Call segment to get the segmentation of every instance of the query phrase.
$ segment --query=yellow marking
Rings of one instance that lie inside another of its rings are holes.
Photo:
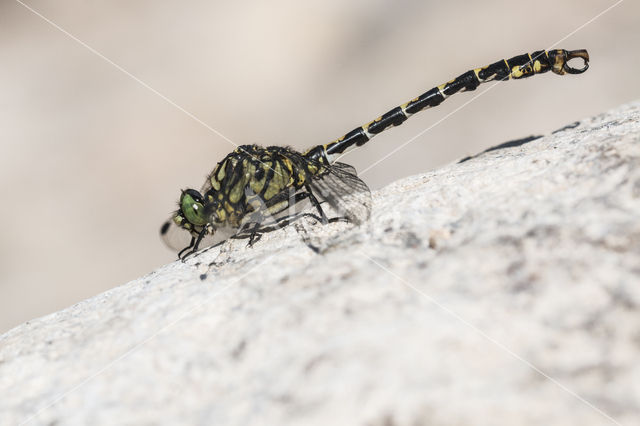
[[[227,223],[233,226],[238,226],[238,221],[237,216],[231,207],[225,202],[225,208],[219,208],[216,212],[217,216],[220,218],[224,217],[224,219],[219,219],[219,223]]]
[[[218,195],[218,199],[221,200],[224,198],[224,194],[223,193],[219,193]]]
[[[325,144],[323,145],[323,149],[326,156],[326,153],[329,147],[335,146],[341,140],[345,138],[343,136],[343,138],[335,140],[327,144]]]
[[[444,92],[444,90],[445,86],[449,83],[445,83],[438,86],[437,87],[437,88],[439,92],[443,98],[447,98],[447,96]]]
[[[245,159],[243,162],[243,167],[245,180],[250,182],[251,180],[255,175],[255,165]]]
[[[264,196],[265,200],[269,200],[283,189],[282,188],[277,181],[276,183],[275,178],[269,183],[269,185],[266,190]]]
[[[503,59],[503,60],[507,67],[507,69],[511,69],[511,68],[507,60],[505,59]],[[508,75],[509,80],[510,79],[512,78],[511,73]]]
[[[284,172],[280,163],[276,162],[272,165],[276,166],[274,168],[274,174],[272,179],[269,184],[270,185],[274,184],[281,187],[284,185]]]
[[[307,167],[310,173],[315,175],[318,171],[318,167],[314,164],[308,164]]]
[[[275,204],[269,207],[267,210],[269,214],[275,214],[280,212],[286,208],[288,207],[288,201],[286,200]]]
[[[261,207],[262,203],[262,201],[258,195],[254,195],[252,196],[247,198],[247,202],[249,206],[253,208],[253,210],[256,210]]]
[[[229,201],[234,204],[238,202],[244,194],[244,189],[246,182],[246,178],[241,178],[238,182],[230,191],[228,197],[229,197]]]
[[[285,185],[288,187],[294,185],[295,180],[294,179],[293,172],[291,171],[288,175],[289,178]],[[286,179],[286,177],[283,177],[283,183]]]
[[[382,120],[382,116],[379,117],[360,127],[364,130],[364,132],[368,134],[368,129],[370,126],[371,125],[376,122],[380,122]]]
[[[260,180],[251,179],[250,184],[251,189],[255,194],[259,194],[262,190],[264,186],[266,179],[266,173],[265,176]]]
[[[327,148],[328,148],[337,144],[341,142],[345,139],[346,135],[343,135],[343,136],[327,144],[323,145],[323,147],[326,154]]]
[[[405,115],[409,116],[413,114],[406,111],[410,103],[411,104],[417,102],[419,99],[419,97],[416,97],[401,105],[400,107]]]
[[[224,179],[225,175],[225,171],[227,163],[227,161],[225,161],[219,165],[219,169],[217,175],[217,180],[221,182]]]
[[[473,70],[473,71],[475,75],[478,80],[478,81],[482,81],[479,76],[479,72],[485,68],[477,68]]]
[[[220,208],[216,211],[218,222],[220,222],[222,223],[226,221],[227,215],[225,210]]]
[[[531,62],[532,60],[531,56],[528,52],[527,55],[530,61],[523,65],[518,65],[511,67],[511,71],[509,77],[512,78],[521,78],[532,73],[532,66]]]
[[[520,68],[520,66],[514,66],[511,70],[511,72],[509,76],[511,78],[518,78],[522,77],[525,73],[523,69]]]
[[[289,173],[288,172],[289,177],[289,181],[287,185],[288,186],[292,185],[294,183],[293,176],[293,166],[291,162],[288,158],[284,157],[282,160],[286,167]]]
[[[558,53],[561,53],[561,50],[556,50],[556,55],[554,59],[553,67],[553,71],[558,74],[561,75],[565,74],[564,67],[563,69],[564,63],[564,57]]]
[[[291,176],[286,174],[278,161],[275,164],[273,177],[269,183],[267,188],[264,194],[264,199],[268,200],[280,192],[288,186],[287,180],[291,181]]]
[[[231,189],[229,192],[228,197],[229,201],[234,204],[240,200],[244,194],[244,190],[248,181],[250,177],[246,174],[247,166],[247,160],[244,160],[243,162],[245,173]]]
[[[173,218],[173,222],[177,225],[179,226],[181,225],[183,221],[183,217],[181,216],[176,216]]]
[[[219,190],[220,188],[220,184],[216,177],[221,165],[222,164],[218,163],[212,172],[208,177],[209,181],[211,185],[214,189]]]
[[[533,65],[533,69],[535,73],[539,73],[542,69],[542,65],[540,61],[539,60],[535,60]]]
[[[303,170],[299,170],[297,179],[298,179],[296,183],[298,184],[296,185],[302,185],[306,180],[306,174]]]

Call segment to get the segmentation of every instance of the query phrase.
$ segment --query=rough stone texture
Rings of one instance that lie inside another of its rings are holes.
[[[634,103],[545,137],[486,152],[469,160],[397,182],[374,194],[374,211],[368,225],[348,231],[342,224],[311,227],[310,236],[322,235],[323,255],[307,249],[293,226],[267,235],[249,250],[238,240],[210,250],[184,264],[177,262],[62,311],[18,326],[0,338],[0,423],[62,424],[395,425],[566,425],[640,424],[640,103]]]

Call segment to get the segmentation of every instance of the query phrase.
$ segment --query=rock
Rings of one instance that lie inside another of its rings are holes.
[[[640,103],[633,103],[540,138],[528,138],[422,175],[405,178],[375,193],[371,221],[355,230],[342,224],[308,225],[309,238],[319,238],[323,251],[320,255],[307,248],[294,226],[267,234],[250,249],[244,241],[230,241],[183,263],[179,261],[57,313],[25,323],[0,337],[0,424],[173,424],[276,425],[567,425],[640,424]]]

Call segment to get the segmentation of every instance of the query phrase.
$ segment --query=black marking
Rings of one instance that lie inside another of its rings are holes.
[[[478,72],[478,77],[482,83],[488,81],[495,79],[501,81],[508,80],[510,72],[511,71],[507,64],[503,59],[487,66],[482,69]]]
[[[327,145],[327,155],[339,154],[345,152],[345,150],[349,148],[354,145],[360,146],[366,143],[369,139],[365,133],[362,127],[358,127],[345,135],[342,139],[331,144]]]
[[[170,221],[166,221],[162,226],[160,232],[161,235],[165,235],[170,227],[171,226],[171,222]]]
[[[530,54],[521,54],[523,55],[518,55],[511,58],[507,61],[511,69],[512,68],[516,66],[523,66],[529,64],[531,64],[531,59],[529,55]]]
[[[317,162],[322,164],[326,164],[325,149],[323,145],[319,145],[307,151],[305,155],[306,158],[314,162]],[[309,167],[307,165],[307,171],[311,174]]]
[[[269,187],[272,180],[273,180],[275,173],[274,167],[273,166],[273,162],[270,162],[270,165],[268,162],[269,167],[267,171],[267,174],[264,185],[259,194],[260,198],[264,199],[265,194]]]
[[[403,123],[408,118],[403,111],[401,107],[396,107],[381,116],[379,120],[372,122],[367,129],[368,132],[372,134],[376,134],[380,133],[390,126],[397,126]]]
[[[531,54],[531,57],[534,64],[535,64],[536,60],[539,64],[540,70],[534,73],[539,74],[545,73],[551,69],[551,65],[546,51],[542,50],[540,51],[536,51]]]
[[[188,189],[184,191],[184,192],[192,197],[196,202],[201,203],[203,202],[202,196],[199,192],[193,189]]]
[[[450,96],[456,93],[461,90],[465,91],[469,91],[474,90],[479,86],[480,82],[477,77],[474,71],[467,71],[467,72],[459,76],[451,82],[447,83],[442,91],[446,96]]]
[[[406,112],[410,114],[416,113],[426,108],[438,106],[442,102],[445,100],[444,96],[440,92],[440,91],[436,86],[428,91],[421,95],[414,101],[409,102],[406,108]]]
[[[254,166],[256,169],[254,175],[255,180],[260,181],[261,181],[265,174],[264,169],[261,164],[257,163],[258,164],[254,164]]]

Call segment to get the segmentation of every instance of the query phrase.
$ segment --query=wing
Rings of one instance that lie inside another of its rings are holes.
[[[172,217],[163,223],[160,229],[160,235],[165,244],[171,249],[178,252],[191,245],[192,236],[190,232],[176,225],[173,221]],[[221,227],[216,229],[215,235],[207,235],[204,237],[199,245],[199,249],[214,246],[228,239],[236,233],[238,229],[234,229],[227,227]]]
[[[344,163],[337,162],[330,166],[325,166],[326,172],[318,176],[315,176],[311,183],[311,187],[315,194],[328,203],[341,216],[346,218],[355,224],[359,225],[366,221],[370,215],[372,201],[370,191],[366,183],[359,178],[354,167]]]
[[[162,239],[167,246],[175,251],[180,251],[189,245],[192,237],[188,231],[179,227],[173,222],[172,218],[170,218],[163,223],[160,229],[160,235]]]

